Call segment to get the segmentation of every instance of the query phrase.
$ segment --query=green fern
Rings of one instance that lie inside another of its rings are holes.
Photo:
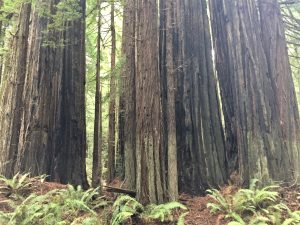
[[[6,196],[10,196],[14,194],[18,195],[22,195],[26,190],[28,190],[32,183],[29,178],[30,174],[29,173],[23,174],[18,173],[11,179],[9,179],[1,175],[0,177],[0,181],[5,185],[1,187],[0,193],[6,195]]]
[[[279,199],[279,194],[275,190],[279,188],[279,186],[273,185],[262,188],[258,188],[259,186],[259,180],[252,180],[249,189],[242,189],[233,195],[227,196],[223,196],[218,190],[214,189],[208,191],[209,195],[215,200],[215,203],[210,203],[206,206],[210,209],[211,213],[216,213],[221,212],[226,214],[226,218],[233,220],[228,225],[266,225],[270,224],[279,225],[299,225],[300,217],[298,212],[292,212],[286,205],[282,203],[278,203]],[[282,218],[288,214],[289,216],[286,220]]]
[[[230,218],[234,220],[230,222],[229,221],[228,225],[268,225],[268,222],[270,222],[269,218],[259,215],[253,216],[250,220],[249,222],[244,221],[242,217],[239,214],[235,213],[230,213],[230,214],[226,216],[226,218]]]
[[[144,211],[144,208],[142,204],[141,204],[135,199],[131,197],[126,195],[122,195],[117,199],[113,205],[113,213],[111,225],[117,225],[121,224],[131,218],[132,216],[140,214]]]
[[[186,212],[182,214],[181,214],[178,220],[177,225],[184,225],[185,223],[185,218],[189,213],[190,212]]]
[[[98,189],[93,189],[86,191],[82,190],[80,187],[76,188],[69,186],[69,188],[65,190],[53,190],[44,195],[39,196],[32,194],[28,197],[10,213],[0,213],[0,221],[5,221],[5,225],[29,225],[33,224],[48,225],[58,224],[56,225],[78,224],[87,225],[89,224],[96,225],[97,213],[91,208],[94,205],[93,200],[98,193]],[[79,219],[83,212],[86,217]]]
[[[206,191],[212,199],[213,198],[217,203],[209,203],[207,204],[207,208],[209,208],[211,212],[211,213],[224,212],[231,212],[231,208],[230,204],[231,201],[227,199],[216,189],[210,189]]]
[[[176,219],[173,218],[173,211],[177,209],[183,210],[183,212],[180,216],[178,220],[178,225],[184,225],[185,216],[187,215],[186,209],[187,210],[186,206],[185,206],[180,203],[176,202],[172,202],[158,205],[152,204],[145,207],[141,204],[135,199],[129,196],[123,195],[118,198],[113,205],[113,214],[111,222],[111,225],[119,225],[129,220],[134,217],[138,217],[139,219],[148,221],[148,220],[164,222],[172,222]]]
[[[175,220],[174,219],[172,214],[173,212],[173,210],[178,209],[187,210],[186,206],[182,205],[181,203],[175,202],[171,202],[169,203],[157,205],[151,205],[147,207],[150,208],[145,210],[144,216],[149,218],[152,219],[156,219],[162,222],[171,221]]]
[[[300,223],[300,211],[295,211],[293,212],[289,211],[289,218],[288,218],[281,224],[284,225],[299,225]]]

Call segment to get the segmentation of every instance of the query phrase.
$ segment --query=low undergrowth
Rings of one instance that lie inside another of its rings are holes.
[[[98,187],[95,189],[83,190],[80,186],[76,188],[70,185],[62,189],[54,189],[44,193],[35,192],[34,185],[37,181],[40,183],[44,182],[44,176],[36,178],[30,178],[29,174],[17,174],[11,180],[0,176],[0,206],[6,205],[6,210],[0,211],[0,225],[81,225],[110,225],[133,224],[154,224],[163,223],[184,225],[184,218],[187,213],[187,208],[183,205],[177,202],[173,202],[159,205],[152,205],[144,206],[135,199],[128,196],[119,196],[114,203],[104,196],[100,196]]]
[[[45,176],[40,177],[30,178],[29,174],[16,174],[12,179],[8,179],[2,176],[0,178],[0,196],[2,196],[0,203],[2,205],[6,205],[6,210],[0,211],[0,225],[55,225],[97,225],[103,224],[98,216],[98,210],[109,206],[110,202],[103,197],[99,195],[99,190],[95,189],[83,190],[80,186],[76,188],[70,185],[62,189],[54,189],[44,193],[35,193],[35,184],[44,182]]]
[[[112,219],[111,225],[120,225],[127,221],[131,224],[135,221],[140,221],[140,223],[147,224],[147,223],[152,224],[157,221],[164,223],[177,222],[177,225],[184,225],[185,216],[187,215],[187,207],[182,204],[178,202],[172,202],[158,205],[154,204],[149,205],[145,206],[145,207],[141,204],[135,199],[129,196],[120,196],[113,205],[113,210]]]
[[[241,189],[234,194],[230,195],[224,195],[219,191],[215,189],[208,190],[209,195],[214,199],[214,202],[208,203],[207,206],[213,214],[217,213],[225,215],[225,218],[229,221],[228,225],[300,225],[300,211],[293,211],[281,201],[278,190],[279,186],[269,186],[262,188],[258,188],[258,180],[253,180],[249,189]],[[299,198],[298,200],[300,205]]]

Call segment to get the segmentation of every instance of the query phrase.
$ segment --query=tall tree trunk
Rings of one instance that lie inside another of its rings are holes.
[[[14,156],[10,155],[8,159],[14,162],[13,166],[5,166],[6,170],[12,174],[18,171],[23,172],[29,172],[33,175],[48,174],[51,180],[55,180],[63,183],[70,183],[76,185],[81,185],[85,188],[88,186],[85,169],[86,148],[85,125],[85,98],[84,94],[85,76],[85,51],[84,42],[85,30],[84,26],[85,10],[85,1],[81,0],[79,4],[81,8],[81,18],[74,21],[67,22],[63,32],[54,30],[50,30],[48,35],[44,35],[45,31],[52,22],[51,18],[47,18],[43,15],[39,15],[37,8],[42,4],[53,16],[56,12],[56,0],[45,2],[43,0],[36,2],[37,6],[32,12],[31,16],[32,20],[29,37],[27,36],[24,41],[29,46],[28,53],[22,48],[17,49],[23,52],[22,59],[28,62],[28,65],[23,67],[24,80],[26,88],[21,93],[24,109],[21,114],[13,113],[12,115],[20,120],[20,125],[16,134],[16,143],[14,149]],[[48,45],[53,42],[59,45],[52,47]],[[9,152],[5,146],[1,150],[5,152]],[[59,46],[63,42],[66,46]],[[14,65],[22,65],[20,62]]]
[[[163,121],[165,121],[164,125],[168,138],[167,144],[168,154],[175,155],[171,149],[173,145],[171,140],[176,138],[174,142],[177,155],[180,190],[191,193],[203,193],[208,187],[221,185],[227,180],[226,167],[225,146],[221,121],[221,115],[217,92],[217,81],[213,69],[211,50],[211,37],[210,35],[206,1],[192,1],[188,2],[178,1],[170,1],[166,0],[161,2],[161,25],[160,56],[163,91],[163,112],[167,112]],[[176,170],[169,168],[170,172]]]
[[[93,159],[92,180],[92,187],[96,187],[100,185],[100,188],[102,188],[102,183],[101,185],[102,177],[102,98],[101,89],[100,70],[101,36],[101,0],[98,0],[98,8],[99,14],[98,12],[97,33],[97,52],[96,75],[96,83],[95,106],[95,110],[94,133],[94,140]]]
[[[285,143],[285,139],[282,135],[284,125],[280,120],[280,116],[279,112],[280,106],[275,98],[279,94],[277,88],[274,88],[274,81],[269,71],[269,63],[266,57],[263,46],[260,20],[255,1],[241,0],[212,0],[211,5],[212,21],[215,46],[217,71],[219,76],[225,121],[226,131],[226,136],[229,148],[227,155],[231,171],[235,170],[239,170],[239,178],[241,183],[249,183],[250,179],[257,178],[265,182],[271,179],[276,180],[291,180],[293,176],[292,172],[294,169],[290,153],[291,151]]]
[[[157,1],[136,1],[136,11],[124,11],[124,28],[128,31],[123,37],[123,52],[125,49],[125,66],[126,76],[130,72],[130,83],[126,84],[123,93],[130,93],[126,96],[125,111],[125,124],[129,124],[125,137],[125,163],[126,179],[133,188],[132,182],[135,178],[130,161],[134,157],[136,161],[136,188],[139,199],[143,202],[160,202],[166,200],[176,200],[178,193],[178,181],[181,185],[181,190],[192,193],[203,192],[208,186],[216,186],[224,183],[227,177],[226,168],[225,146],[218,99],[216,78],[213,71],[211,42],[206,4],[206,0],[187,2],[163,0],[157,6]],[[135,147],[126,141],[136,139]],[[126,149],[128,145],[134,147],[135,151]],[[130,21],[136,21],[136,27],[132,24],[128,25]],[[135,114],[127,114],[134,108]],[[133,2],[128,2],[129,6],[133,7]],[[132,93],[135,93],[135,99],[131,98]],[[128,69],[130,65],[135,71]],[[126,14],[130,12],[131,17]]]
[[[136,62],[136,149],[137,171],[137,191],[139,200],[144,203],[151,202],[161,202],[166,199],[164,195],[168,192],[163,190],[166,180],[162,170],[162,165],[164,157],[161,140],[162,128],[161,120],[162,116],[160,97],[161,96],[159,70],[158,69],[158,26],[157,22],[158,16],[158,9],[156,0],[141,0],[137,2],[137,15],[136,19],[137,23]]]
[[[14,167],[17,159],[18,149],[18,144],[21,125],[21,117],[23,109],[23,102],[22,97],[25,81],[27,57],[28,41],[31,6],[30,2],[25,4],[22,4],[19,15],[17,28],[12,41],[12,50],[11,57],[8,68],[5,72],[4,76],[8,76],[5,84],[2,84],[3,92],[1,99],[1,107],[3,111],[0,120],[1,132],[0,149],[1,160],[0,169],[0,173],[8,177],[12,176],[14,172]]]
[[[284,171],[288,171],[294,173],[295,178],[300,179],[300,162],[299,115],[294,85],[292,77],[288,54],[283,21],[278,0],[259,0],[259,6],[262,31],[262,41],[268,65],[268,76],[270,77],[272,88],[275,89],[275,101],[277,105],[277,110],[273,113],[279,122],[281,131],[280,129],[279,135],[283,142],[282,148],[276,148],[270,159],[270,168],[280,168]],[[290,171],[290,162],[293,166],[295,171]],[[285,176],[284,172],[278,179]],[[274,175],[278,174],[278,171],[274,171]],[[282,152],[288,150],[288,154]]]
[[[213,69],[211,40],[207,10],[207,4],[205,0],[188,2],[180,2],[179,15],[180,32],[179,35],[181,50],[180,62],[182,62],[181,79],[182,83],[177,95],[180,100],[178,105],[179,111],[177,120],[181,131],[179,134],[180,139],[178,149],[180,156],[178,160],[180,163],[180,185],[183,191],[196,192],[202,192],[211,186],[215,187],[222,184],[226,181],[227,174],[226,167],[225,146],[221,121],[221,116],[217,90],[217,81]],[[184,114],[184,121],[180,119]]]
[[[115,19],[115,4],[113,0],[111,3],[111,46],[111,71],[110,90],[110,94],[109,115],[109,123],[108,144],[108,182],[110,182],[114,179],[115,175],[115,141],[116,113],[116,76],[115,72],[116,60],[116,42]]]
[[[122,55],[124,59],[124,63],[120,80],[121,87],[120,94],[120,128],[119,133],[120,139],[120,151],[124,152],[125,182],[125,186],[130,189],[135,189],[136,185],[136,145],[135,141],[136,135],[136,129],[135,125],[136,117],[136,95],[135,84],[136,74],[135,61],[136,47],[135,49],[136,35],[135,31],[136,29],[136,0],[125,0],[124,6],[123,21],[122,50]]]
[[[70,23],[70,28],[66,30],[64,39],[67,41],[67,45],[64,49],[63,69],[62,76],[62,102],[61,109],[62,111],[60,120],[61,124],[61,136],[63,141],[57,146],[58,167],[59,174],[63,183],[70,182],[73,184],[81,184],[85,187],[87,186],[85,160],[86,158],[86,135],[85,112],[85,56],[85,9],[86,0],[81,0],[77,2],[81,8],[81,18]]]
[[[167,95],[166,106],[167,108],[165,112],[166,116],[166,135],[168,167],[168,177],[169,175],[168,184],[168,198],[173,201],[177,200],[178,196],[178,182],[177,159],[177,149],[176,126],[176,113],[175,102],[176,80],[176,64],[177,50],[175,41],[177,37],[173,34],[177,31],[174,28],[176,23],[175,12],[176,8],[174,6],[176,3],[172,0],[167,0],[162,10],[166,10],[166,27],[165,52],[165,69],[166,69],[165,73],[161,73],[162,77],[164,74],[166,77],[166,91]]]

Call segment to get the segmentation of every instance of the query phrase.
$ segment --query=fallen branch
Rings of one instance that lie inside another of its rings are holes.
[[[119,188],[108,186],[104,186],[105,190],[108,192],[119,193],[126,194],[132,197],[135,197],[136,196],[136,192],[131,190]]]

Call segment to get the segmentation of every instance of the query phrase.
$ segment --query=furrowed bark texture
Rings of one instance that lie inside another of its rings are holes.
[[[126,0],[124,6],[123,23],[123,27],[122,54],[124,59],[124,64],[121,76],[121,90],[120,103],[121,107],[120,112],[120,127],[119,131],[120,141],[120,152],[124,152],[125,176],[125,186],[130,189],[135,189],[136,185],[136,156],[135,158],[136,146],[135,140],[136,134],[136,129],[135,125],[136,117],[136,113],[135,109],[136,105],[136,98],[135,81],[136,77],[135,72],[135,55],[136,51],[135,44],[136,12],[136,0]]]
[[[229,165],[230,171],[239,170],[239,183],[245,184],[249,183],[251,178],[257,178],[265,182],[271,179],[278,180],[290,180],[294,178],[292,171],[295,170],[291,152],[294,152],[286,142],[286,138],[283,134],[286,126],[280,118],[281,97],[278,98],[280,90],[279,84],[270,71],[270,64],[275,65],[274,59],[268,58],[265,53],[266,44],[262,40],[262,33],[261,26],[265,23],[263,18],[260,20],[255,1],[241,0],[242,1],[232,0],[211,0],[211,6],[212,22],[216,56],[216,66],[220,83],[226,131],[226,136],[228,147],[227,157]],[[284,82],[280,84],[283,85],[282,89],[289,90],[291,84]],[[268,23],[277,23],[273,20]],[[292,111],[291,115],[295,115]]]
[[[95,104],[95,108],[94,131],[94,135],[93,156],[92,179],[92,186],[95,188],[100,186],[100,189],[102,189],[102,145],[103,141],[102,130],[102,99],[101,78],[100,74],[101,54],[101,0],[98,0],[97,5],[98,9],[97,34],[97,46],[96,79],[96,83]]]
[[[28,45],[29,25],[31,9],[31,4],[23,4],[20,10],[19,17],[18,17],[16,33],[12,38],[12,52],[11,52],[5,69],[4,70],[1,94],[1,113],[0,122],[1,130],[0,132],[2,137],[0,141],[0,173],[8,177],[12,176],[14,173],[14,169],[18,153],[18,143],[21,125],[21,117],[23,110],[23,100],[22,98],[26,73],[26,60]]]
[[[280,167],[284,170],[290,170],[289,163],[294,167],[293,171],[288,171],[294,173],[294,178],[300,179],[300,161],[299,112],[297,106],[297,100],[290,65],[287,48],[287,43],[285,37],[284,23],[283,22],[279,4],[277,0],[259,0],[259,5],[262,33],[262,41],[268,64],[268,74],[270,77],[272,84],[272,88],[276,90],[275,101],[279,108],[274,113],[280,122],[280,135],[283,141],[283,148],[281,149],[277,148],[273,154],[273,159],[271,162],[271,167]],[[285,167],[281,167],[281,162],[278,166],[278,160],[283,162],[286,160]],[[288,157],[286,154],[282,154],[282,151],[288,151]],[[285,174],[280,175],[284,176]]]
[[[217,84],[217,80],[213,70],[211,38],[210,33],[206,1],[178,1],[176,3],[175,11],[177,19],[174,24],[178,26],[177,31],[174,36],[174,50],[178,45],[177,55],[174,60],[177,64],[174,68],[177,74],[176,107],[177,139],[177,146],[179,169],[179,186],[183,192],[198,193],[203,192],[209,187],[221,185],[226,181],[227,175],[226,168],[225,147],[219,102],[218,103]]]
[[[124,139],[125,153],[125,177],[128,187],[136,188],[139,199],[143,202],[161,202],[165,200],[175,200],[178,196],[178,181],[182,190],[190,193],[203,192],[208,187],[223,184],[226,179],[226,168],[225,147],[217,91],[217,81],[213,70],[211,41],[207,11],[206,1],[195,1],[187,2],[166,0],[158,2],[154,0],[134,2],[128,2],[124,12],[124,29],[128,30],[123,35],[123,53],[125,57],[124,75],[130,78],[123,88],[125,111],[124,115],[125,133]],[[133,159],[137,164],[132,166]]]
[[[108,182],[110,182],[114,179],[116,171],[116,165],[115,167],[116,159],[116,146],[115,142],[116,124],[116,91],[117,93],[116,86],[116,76],[115,72],[116,60],[116,35],[114,18],[115,16],[115,5],[114,1],[112,1],[111,6],[111,33],[112,37],[111,44],[112,45],[111,50],[111,70],[110,91],[109,113],[109,123],[108,144]]]
[[[85,99],[84,95],[85,71],[84,22],[85,1],[80,1],[80,5],[82,9],[81,13],[82,17],[76,21],[68,22],[66,29],[62,32],[56,31],[50,32],[46,35],[43,35],[51,20],[39,15],[37,9],[32,10],[31,18],[30,33],[23,41],[28,45],[28,51],[23,51],[22,59],[27,67],[22,67],[25,87],[21,94],[22,108],[21,115],[14,111],[12,115],[20,119],[20,126],[13,133],[12,137],[16,136],[15,140],[16,144],[10,143],[10,148],[13,148],[14,156],[10,155],[7,159],[11,162],[12,166],[2,166],[11,174],[18,172],[31,172],[31,175],[49,174],[51,179],[63,183],[70,183],[77,185],[88,186],[86,178],[85,165],[86,147],[85,138]],[[40,1],[36,2],[37,6],[42,3],[51,13],[55,13],[55,5],[60,1],[46,1]],[[63,47],[60,46],[52,47],[46,43],[53,42],[57,45],[64,43]],[[1,151],[8,152],[8,146],[1,145]],[[12,99],[18,99],[18,94],[12,96]],[[22,65],[22,63],[15,63],[15,65]],[[2,158],[1,162],[6,162]],[[18,48],[19,51],[24,49]]]
[[[158,13],[156,0],[142,0],[137,2],[136,33],[137,42],[136,43],[136,100],[136,149],[137,171],[137,191],[138,197],[143,203],[150,202],[161,202],[165,200],[164,195],[167,191],[163,189],[166,181],[165,176],[162,172],[162,164],[164,163],[162,151],[162,144],[161,140],[162,130],[161,121],[162,115],[160,97],[161,93],[160,86],[160,80],[158,66],[158,26],[157,21],[158,17]]]

